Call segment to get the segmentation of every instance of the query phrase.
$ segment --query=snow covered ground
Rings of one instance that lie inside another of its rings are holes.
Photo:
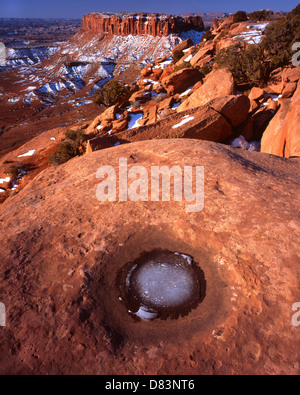
[[[40,63],[41,62],[50,56],[58,52],[60,48],[59,46],[39,47],[32,47],[28,46],[27,48],[23,48],[7,47],[7,52],[6,67],[13,68],[24,66],[28,66]]]
[[[247,42],[250,44],[259,44],[261,41],[263,37],[263,33],[267,26],[268,26],[269,22],[262,22],[262,23],[250,25],[246,27],[248,30],[238,35],[233,37],[233,38],[237,38]]]
[[[128,130],[136,128],[142,126],[137,122],[143,118],[143,113],[139,113],[135,114],[131,113],[130,116],[130,120],[128,124]]]
[[[36,151],[35,150],[31,150],[26,153],[18,156],[19,158],[22,157],[26,157],[33,156],[34,155]]]
[[[194,120],[194,116],[190,116],[186,115],[187,116],[183,117],[181,122],[171,127],[174,129],[175,129],[182,126],[187,123],[193,120]]]
[[[259,152],[260,150],[260,142],[254,141],[253,141],[249,143],[247,141],[243,136],[239,136],[238,138],[234,139],[232,143],[231,142],[231,147],[236,148],[240,148],[251,151],[255,151]]]
[[[184,41],[189,38],[193,41],[194,46],[198,44],[202,41],[202,36],[205,32],[206,31],[198,32],[200,31],[190,30],[186,32],[182,32],[180,35],[180,39],[181,37],[182,41]]]

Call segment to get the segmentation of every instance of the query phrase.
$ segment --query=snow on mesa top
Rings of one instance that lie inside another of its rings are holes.
[[[88,15],[98,15],[103,18],[117,17],[122,19],[135,18],[139,19],[140,18],[145,17],[150,18],[155,17],[159,19],[167,19],[169,15],[165,14],[147,13],[143,13],[135,12],[137,13],[119,12],[94,12]]]

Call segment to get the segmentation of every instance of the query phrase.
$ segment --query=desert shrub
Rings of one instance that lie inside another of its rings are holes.
[[[84,148],[87,137],[83,130],[67,130],[65,133],[66,140],[61,143],[57,151],[53,152],[49,159],[51,163],[55,165],[59,165],[65,163],[74,157],[80,155],[84,152]]]
[[[295,9],[282,18],[275,22],[268,25],[265,31],[264,37],[261,44],[262,48],[266,51],[267,59],[271,64],[273,69],[287,65],[291,62],[293,54],[292,48],[293,44],[300,41],[300,9],[299,4]]]
[[[213,34],[211,30],[207,30],[202,36],[202,41],[209,41],[214,39],[215,37],[215,35]]]
[[[65,138],[70,141],[73,147],[75,154],[78,155],[83,147],[85,142],[87,141],[87,137],[84,130],[67,130],[65,133]]]
[[[264,21],[268,19],[273,13],[272,11],[267,10],[263,9],[265,10],[255,11],[253,12],[248,14],[249,19],[253,22],[260,21]]]
[[[33,170],[34,170],[35,166],[29,163],[25,164],[21,162],[13,162],[13,164],[8,168],[7,173],[10,178],[10,188],[12,188],[15,184],[19,184],[18,183],[23,176],[25,174]]]
[[[244,11],[239,11],[235,13],[233,19],[233,23],[237,23],[246,21],[248,20],[247,13]]]
[[[232,73],[237,84],[242,84],[246,83],[252,86],[263,86],[267,81],[269,77],[269,64],[264,62],[264,52],[260,45],[249,45],[246,49],[241,47],[237,44],[221,50],[216,57],[215,61],[218,66],[229,69]]]
[[[188,68],[191,68],[191,66],[190,62],[184,62],[186,61],[182,62],[181,64],[175,66],[174,71],[175,72]]]
[[[74,151],[72,144],[68,141],[63,141],[60,145],[57,151],[53,152],[49,159],[51,163],[55,165],[59,165],[65,163],[75,156]]]
[[[130,87],[125,85],[123,85],[119,82],[117,81],[111,80],[102,88],[99,95],[93,101],[95,105],[99,105],[103,104],[107,106],[111,106],[116,104],[122,99],[128,95],[130,91]]]
[[[295,15],[300,15],[300,2],[289,14],[290,16]]]
[[[168,98],[170,96],[166,93],[161,93],[157,95],[153,101],[156,103],[159,103]]]
[[[184,52],[181,50],[174,50],[173,53],[173,63],[175,64],[184,56]]]
[[[20,172],[22,169],[22,165],[18,164],[14,164],[10,166],[7,172],[7,173],[10,178],[10,183],[13,184],[18,180]]]
[[[204,66],[199,69],[200,72],[205,76],[206,76],[212,71],[214,63],[214,61],[209,61],[211,62],[207,62]]]
[[[216,58],[216,62],[219,66],[228,68],[232,73],[237,83],[246,83],[252,86],[264,86],[268,81],[270,73],[277,68],[285,66],[291,63],[293,55],[292,48],[293,44],[300,41],[300,8],[298,5],[295,9],[277,21],[269,24],[266,29],[261,43],[256,45],[250,45],[245,48],[240,48],[239,45],[234,45],[220,51]]]

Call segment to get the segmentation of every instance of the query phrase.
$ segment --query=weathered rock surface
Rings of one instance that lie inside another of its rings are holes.
[[[60,167],[47,169],[22,191],[3,204],[0,216],[1,229],[0,276],[1,301],[7,308],[7,326],[0,329],[0,370],[1,374],[274,374],[299,374],[299,329],[292,325],[293,304],[300,300],[299,285],[299,218],[295,214],[298,209],[300,162],[295,159],[284,159],[267,155],[236,150],[222,145],[192,140],[170,140],[137,143],[96,152],[73,160]],[[207,285],[204,301],[188,315],[172,321],[136,321],[127,312],[119,296],[116,278],[121,267],[135,259],[143,252],[158,248],[191,255],[204,272]],[[200,213],[187,214],[185,202],[98,202],[95,190],[100,181],[95,175],[99,166],[108,164],[118,170],[119,158],[127,158],[129,167],[140,165],[149,170],[154,165],[205,166],[205,207]]]
[[[168,94],[174,95],[176,93],[181,93],[189,87],[193,85],[201,79],[201,73],[197,70],[193,68],[187,68],[173,73],[166,77],[161,80],[161,82]]]
[[[156,139],[177,138],[189,138],[205,140],[217,142],[225,142],[232,134],[234,128],[244,122],[247,118],[250,105],[249,99],[243,95],[222,97],[209,101],[206,105],[182,112],[178,113],[170,109],[172,98],[167,99],[159,104],[153,105],[143,112],[143,119],[139,121],[140,127],[120,132],[112,131],[114,136],[125,142],[132,142]],[[106,136],[105,129],[103,129],[103,123],[101,123],[100,135]]]
[[[298,88],[291,99],[279,99],[280,107],[274,118],[270,122],[262,137],[261,147],[261,151],[267,153],[284,157],[300,156],[300,127],[299,129],[300,121],[300,85],[298,82]]]
[[[173,55],[174,53],[174,52],[178,51],[182,51],[187,49],[193,46],[193,41],[189,38],[186,40],[185,40],[177,45],[172,51]]]
[[[204,25],[201,16],[193,16],[183,17],[167,15],[130,13],[93,13],[84,16],[82,20],[82,30],[91,32],[104,34],[125,36],[128,35],[142,35],[163,36],[167,36],[170,34],[192,29],[200,30],[200,31],[204,30]]]
[[[232,74],[228,71],[224,69],[217,69],[210,73],[207,77],[204,84],[183,102],[179,107],[177,111],[179,112],[183,111],[203,105],[207,103],[211,100],[223,96],[234,95],[236,92],[234,80]]]
[[[203,59],[207,59],[207,56],[211,55],[213,52],[214,46],[212,42],[204,47],[199,49],[195,55],[192,58],[190,62],[193,67],[197,67],[197,66],[201,67],[203,64]]]

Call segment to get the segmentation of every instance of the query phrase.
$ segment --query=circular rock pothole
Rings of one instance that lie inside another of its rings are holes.
[[[126,306],[128,313],[132,315],[137,319],[144,320],[165,319],[170,318],[174,319],[185,316],[198,306],[205,299],[206,287],[206,283],[203,271],[194,262],[191,256],[174,252],[157,250],[149,253],[144,253],[141,257],[134,261],[129,263],[122,268],[118,276],[117,283],[120,293],[120,299]]]

